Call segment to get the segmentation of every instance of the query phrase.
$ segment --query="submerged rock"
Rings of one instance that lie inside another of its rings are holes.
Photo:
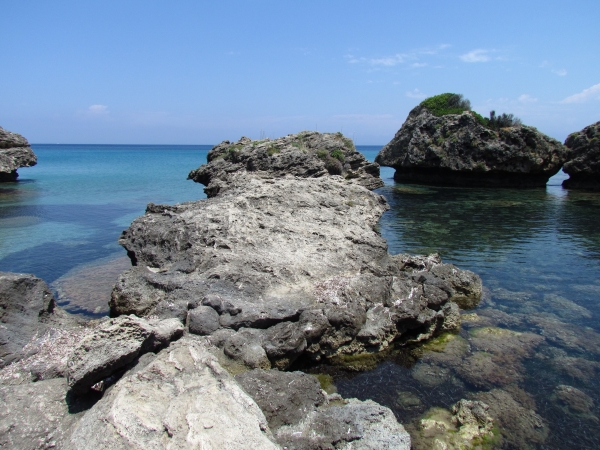
[[[581,189],[600,190],[600,121],[586,127],[581,131],[570,134],[565,141],[565,145],[570,150],[568,159],[562,170],[569,175],[569,179],[563,181],[563,186],[572,189]]]
[[[0,127],[0,182],[15,181],[18,177],[17,169],[21,167],[30,167],[36,165],[38,159],[31,149],[27,140],[21,135],[7,131]]]
[[[222,143],[210,152],[210,163],[196,171],[198,179],[220,189],[209,190],[210,199],[170,206],[149,204],[146,215],[135,220],[119,240],[136,266],[122,274],[112,293],[110,315],[132,314],[165,318],[174,317],[189,324],[191,332],[210,335],[222,328],[236,330],[250,329],[265,330],[246,336],[230,336],[224,341],[225,351],[252,367],[267,367],[260,346],[272,367],[285,369],[304,353],[316,360],[337,355],[383,350],[395,339],[414,342],[430,338],[438,331],[458,328],[460,316],[454,302],[470,307],[477,303],[481,295],[481,280],[477,275],[442,262],[438,255],[422,256],[388,255],[386,241],[374,230],[379,218],[388,207],[383,197],[367,190],[363,185],[377,186],[381,180],[365,171],[358,179],[324,174],[317,178],[305,178],[305,171],[295,176],[281,172],[288,167],[255,164],[250,171],[233,160],[215,157],[225,151]],[[248,161],[285,156],[285,150],[270,156],[262,144],[243,139],[240,151]],[[313,146],[305,152],[291,145],[296,169],[320,161]],[[319,136],[313,133],[311,137],[316,143],[337,139],[336,135]],[[284,141],[293,143],[295,138],[289,135]],[[208,313],[206,307],[212,308],[218,316]]]
[[[339,449],[410,449],[410,437],[401,424],[397,422],[391,410],[369,400],[344,399],[337,394],[326,396],[316,377],[299,372],[287,372],[254,370],[241,374],[236,377],[244,389],[257,403],[264,413],[277,441],[283,448],[306,449],[334,448]]]
[[[378,164],[395,168],[394,180],[401,182],[466,186],[529,187],[543,187],[551,176],[557,173],[567,158],[567,149],[559,142],[528,126],[513,126],[496,130],[485,127],[471,111],[455,114],[437,116],[420,104],[412,110],[407,119],[395,136],[380,152],[375,160]]]

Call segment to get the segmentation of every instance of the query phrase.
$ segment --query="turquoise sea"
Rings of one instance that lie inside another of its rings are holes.
[[[552,178],[545,189],[461,189],[395,184],[392,169],[381,169],[386,185],[379,190],[392,206],[379,223],[379,230],[388,241],[390,253],[439,253],[445,261],[476,272],[482,277],[486,291],[481,306],[464,314],[461,334],[442,338],[426,348],[397,350],[362,373],[323,366],[317,370],[331,375],[341,395],[374,400],[388,406],[412,433],[416,448],[428,448],[431,442],[420,430],[420,419],[437,407],[448,408],[461,398],[478,398],[488,403],[503,404],[508,412],[497,426],[503,440],[493,445],[504,448],[577,449],[600,448],[600,194],[563,190],[559,183],[566,177],[562,172]],[[123,249],[116,243],[120,234],[134,218],[142,214],[147,203],[173,203],[204,198],[203,186],[186,179],[188,172],[205,162],[209,146],[31,145],[38,156],[38,166],[19,170],[19,181],[0,185],[0,270],[33,273],[50,283],[63,306],[70,311],[91,317],[105,315],[110,288],[118,273],[129,265]],[[357,146],[372,161],[381,146]]]

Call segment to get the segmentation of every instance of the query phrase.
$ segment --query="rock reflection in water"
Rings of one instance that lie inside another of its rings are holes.
[[[556,186],[530,191],[479,189],[433,188],[404,185],[388,186],[381,190],[393,207],[382,219],[379,229],[390,244],[390,253],[436,251],[450,262],[481,275],[484,283],[484,294],[480,307],[462,314],[463,325],[460,334],[443,336],[418,349],[406,350],[411,358],[392,358],[370,371],[351,375],[340,373],[334,377],[339,392],[346,397],[371,398],[391,408],[412,434],[414,448],[432,448],[434,442],[429,427],[432,418],[451,416],[451,408],[461,399],[478,400],[489,406],[489,413],[498,432],[498,439],[472,442],[481,448],[600,449],[600,334],[598,304],[600,297],[600,230],[597,224],[600,207],[600,194],[568,192]],[[450,449],[455,444],[438,434],[436,438]]]

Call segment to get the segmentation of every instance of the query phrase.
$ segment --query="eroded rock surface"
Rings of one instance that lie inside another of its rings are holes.
[[[209,197],[217,195],[220,191],[228,187],[230,174],[242,171],[253,172],[267,172],[278,178],[288,174],[302,178],[316,178],[328,175],[339,175],[352,182],[373,190],[384,185],[379,176],[379,165],[368,162],[361,153],[357,151],[352,141],[339,133],[334,134],[313,132],[303,132],[295,135],[289,135],[275,140],[267,139],[260,141],[253,141],[245,136],[236,142],[225,141],[211,149],[207,156],[208,164],[190,172],[189,178],[206,186],[205,191]]]
[[[570,178],[563,181],[563,186],[568,188],[583,189],[600,190],[600,121],[586,127],[582,130],[578,132],[570,134],[565,141],[565,146],[569,148],[569,157],[563,168],[564,173],[569,174]]]
[[[165,318],[175,317],[188,324],[191,332],[210,336],[222,329],[237,330],[222,342],[226,352],[237,355],[252,367],[267,367],[260,348],[264,350],[271,367],[286,368],[304,353],[317,360],[340,354],[382,350],[393,340],[419,341],[430,337],[439,330],[459,327],[460,318],[454,302],[471,308],[481,297],[481,280],[474,274],[443,263],[437,255],[422,257],[388,254],[386,241],[374,230],[379,218],[388,207],[383,197],[371,192],[360,184],[379,185],[379,177],[368,183],[325,174],[317,178],[281,174],[282,169],[268,165],[251,171],[217,155],[225,151],[222,144],[211,151],[211,162],[196,171],[200,180],[220,189],[209,190],[210,199],[170,206],[149,204],[145,216],[136,219],[119,239],[136,266],[122,274],[112,293],[111,313],[114,317],[123,314],[150,315]],[[242,139],[244,158],[266,158],[263,146]],[[313,154],[314,148],[305,152],[293,146],[297,169],[320,159]],[[218,324],[215,316],[205,308],[211,307],[218,315]],[[243,329],[259,330],[248,335]]]
[[[77,322],[58,307],[55,300],[46,283],[42,280],[30,274],[23,274],[4,272],[0,272],[0,368],[17,361],[35,352],[35,346],[31,346],[23,353],[23,348],[33,340],[43,338],[43,336],[56,330],[63,331],[78,327]]]
[[[67,363],[68,368],[67,375],[71,392],[82,394],[87,393],[92,386],[106,378],[112,376],[145,353],[157,351],[169,345],[170,342],[182,336],[184,330],[182,325],[177,319],[155,320],[148,321],[131,315],[108,320],[89,332],[74,349]]]
[[[15,181],[18,177],[17,169],[21,167],[30,167],[36,165],[38,159],[30,147],[28,141],[21,135],[7,131],[0,127],[0,182],[11,181]]]
[[[141,368],[129,372],[115,385],[78,422],[64,448],[69,449],[95,448],[126,449],[136,448],[153,449],[175,448],[182,449],[276,449],[280,448],[274,441],[265,417],[252,398],[245,393],[209,352],[204,344],[198,340],[183,338],[160,352],[158,356]]]
[[[369,400],[363,402],[355,399],[343,399],[337,394],[328,396],[321,389],[316,377],[299,372],[290,372],[268,371],[257,369],[237,376],[236,378],[244,389],[257,403],[264,413],[279,444],[285,448],[302,449],[323,449],[327,448],[350,449],[410,449],[410,437],[401,424],[397,422],[391,410]]]
[[[545,186],[548,179],[559,171],[567,157],[567,149],[559,142],[528,126],[517,126],[493,130],[481,125],[470,111],[459,114],[451,114],[439,117],[434,115],[425,107],[419,105],[412,110],[407,119],[395,136],[381,151],[375,160],[378,164],[396,168],[394,179],[401,182],[409,182],[466,186],[489,186],[530,187]]]

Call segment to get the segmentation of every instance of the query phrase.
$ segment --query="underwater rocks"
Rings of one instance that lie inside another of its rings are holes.
[[[367,161],[362,154],[357,151],[352,141],[340,133],[332,134],[305,131],[295,135],[290,135],[273,140],[269,139],[256,141],[243,137],[237,142],[225,141],[211,149],[207,156],[207,164],[190,172],[188,178],[205,185],[205,192],[210,197],[215,196],[229,184],[230,175],[240,171],[270,173],[274,178],[289,175],[301,178],[316,178],[328,175],[339,175],[352,182],[372,190],[383,186],[383,182],[379,177],[379,165]]]
[[[272,175],[271,171],[238,169],[233,172],[204,181],[210,184],[219,180],[219,189],[209,199],[172,206],[149,204],[145,215],[135,220],[119,239],[135,266],[121,275],[112,293],[111,315],[133,314],[163,318],[176,317],[197,333],[211,336],[222,328],[236,331],[223,341],[225,351],[254,367],[266,367],[265,354],[272,367],[284,369],[304,354],[317,361],[337,355],[381,350],[397,339],[414,342],[429,338],[439,331],[460,326],[460,316],[456,303],[470,307],[478,302],[482,291],[480,277],[445,263],[436,255],[424,256],[388,255],[386,241],[374,230],[378,220],[389,207],[384,199],[355,182],[336,175],[311,178]],[[265,151],[249,142],[243,148],[250,156]],[[210,166],[220,166],[222,158],[213,159],[201,173],[213,173]],[[298,153],[309,160],[316,158],[308,151]],[[205,307],[212,308],[218,317]]]
[[[343,449],[411,449],[410,437],[388,408],[383,407],[372,401],[361,401],[354,399],[344,399],[337,394],[326,395],[315,377],[299,372],[266,371],[258,369],[238,375],[236,379],[242,387],[257,403],[265,415],[276,440],[283,448],[306,449],[336,448]]]
[[[559,142],[528,126],[515,126],[494,130],[483,126],[472,112],[466,111],[461,114],[450,114],[439,117],[434,115],[425,107],[419,105],[412,110],[407,119],[395,136],[380,152],[375,160],[378,164],[395,168],[395,180],[401,182],[465,186],[526,187],[543,187],[551,176],[557,173],[567,158],[567,149]]]
[[[569,157],[563,168],[564,173],[569,174],[570,178],[563,181],[563,186],[570,189],[579,189],[600,190],[600,121],[586,127],[581,131],[570,134],[565,141],[565,145],[569,150]]]
[[[0,127],[0,182],[15,181],[18,177],[17,169],[21,167],[30,167],[36,165],[38,159],[31,149],[27,140],[21,135],[7,131]]]

